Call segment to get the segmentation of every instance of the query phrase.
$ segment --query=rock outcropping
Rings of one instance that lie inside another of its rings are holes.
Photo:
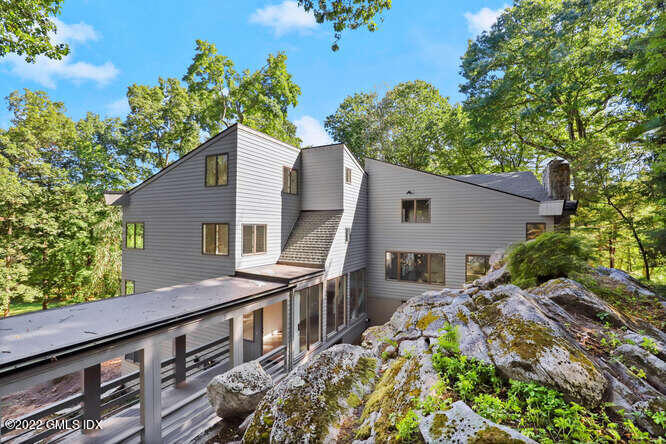
[[[210,402],[219,417],[223,418],[236,417],[241,417],[253,411],[273,384],[271,377],[262,368],[258,361],[252,361],[238,366],[214,378],[207,386],[207,394]]]

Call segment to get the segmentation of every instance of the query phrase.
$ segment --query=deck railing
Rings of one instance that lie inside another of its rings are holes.
[[[131,407],[140,401],[140,372],[136,371],[101,384],[101,420],[105,419]],[[229,351],[230,347],[229,336],[210,342],[186,352],[184,370],[187,377],[193,376],[213,366],[229,359]],[[48,420],[70,420],[83,419],[83,392],[58,401],[46,407],[14,419],[15,422],[38,424],[43,423]],[[2,442],[30,443],[39,441],[52,435],[59,434],[58,439],[74,432],[74,430],[64,431],[52,430],[15,430],[11,431],[6,428],[2,428]],[[176,358],[172,357],[161,362],[161,385],[163,390],[176,384]],[[272,368],[277,368],[273,360],[275,356],[266,355],[270,360]]]

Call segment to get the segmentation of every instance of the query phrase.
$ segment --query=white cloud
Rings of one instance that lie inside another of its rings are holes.
[[[123,98],[117,100],[106,105],[106,109],[109,115],[116,117],[125,117],[129,113],[130,109],[127,98],[123,97]]]
[[[319,121],[312,117],[306,115],[294,121],[297,129],[296,134],[302,141],[302,146],[312,146],[331,144],[333,141],[329,135],[325,131]]]
[[[85,23],[81,22],[77,24],[67,24],[55,17],[52,21],[56,24],[57,32],[52,37],[57,43],[82,43],[90,40],[95,41],[99,39],[99,34],[95,31],[93,27]]]
[[[119,74],[119,70],[109,61],[101,65],[97,65],[86,62],[73,60],[73,44],[99,40],[99,35],[90,25],[83,23],[68,25],[57,19],[53,19],[59,31],[52,38],[57,42],[64,42],[70,44],[70,54],[59,60],[55,60],[39,55],[34,63],[27,63],[21,56],[10,54],[0,59],[0,64],[4,63],[9,66],[9,72],[23,79],[34,81],[47,88],[56,88],[56,79],[65,79],[77,82],[84,81],[92,81],[104,86]]]
[[[310,30],[318,26],[312,12],[307,12],[298,6],[297,2],[287,0],[279,4],[267,6],[264,8],[260,8],[253,12],[249,18],[249,22],[273,28],[276,36],[280,36],[291,31],[297,31],[302,32]]]
[[[484,7],[475,13],[467,12],[464,15],[468,25],[468,30],[474,35],[482,33],[484,31],[489,31],[499,16],[505,9],[509,7],[506,3],[500,8],[493,10],[487,7]]]

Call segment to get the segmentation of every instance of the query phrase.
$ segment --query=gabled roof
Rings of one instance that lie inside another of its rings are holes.
[[[469,183],[520,196],[539,201],[548,200],[548,193],[532,172],[526,171],[519,171],[515,172],[490,174],[466,175],[455,175],[449,177]]]

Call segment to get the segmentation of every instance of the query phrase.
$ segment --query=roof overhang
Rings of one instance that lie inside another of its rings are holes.
[[[539,216],[558,216],[575,214],[577,210],[578,204],[578,200],[551,200],[547,201],[544,201],[539,204]]]
[[[104,197],[106,205],[122,205],[129,199],[129,195],[125,192],[117,192],[109,191],[104,193]]]

